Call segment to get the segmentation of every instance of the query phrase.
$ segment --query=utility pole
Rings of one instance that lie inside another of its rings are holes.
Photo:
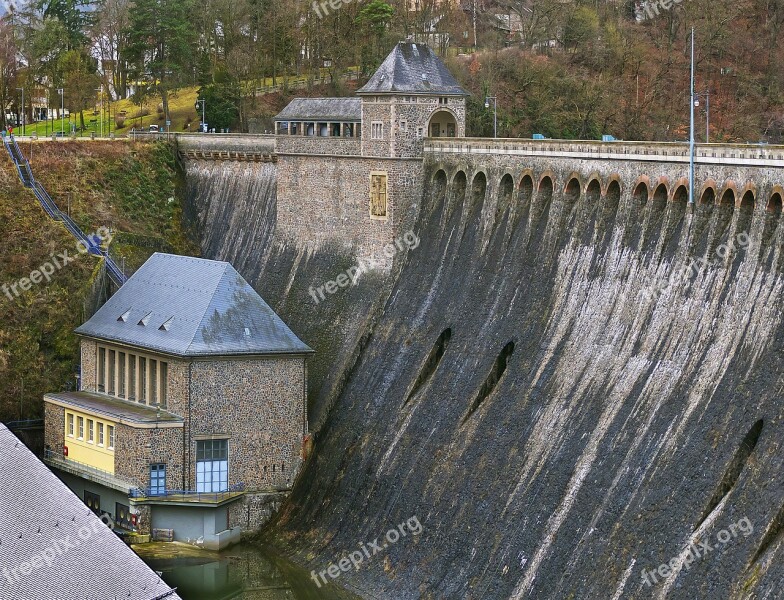
[[[689,203],[693,208],[694,202],[694,157],[695,151],[694,128],[694,111],[695,105],[694,82],[694,43],[695,31],[693,26],[691,32],[691,64],[690,87],[690,129],[689,152],[690,159],[689,166]]]
[[[17,88],[17,91],[21,91],[21,114],[22,130],[23,128],[22,134],[24,137],[25,133],[25,104],[24,87],[20,88]]]
[[[206,99],[198,99],[196,103],[196,107],[198,111],[199,104],[201,104],[202,112],[202,132],[207,134],[206,127]]]
[[[485,99],[485,109],[489,109],[491,100],[493,101],[494,115],[494,139],[498,138],[497,137],[497,96],[487,96]]]
[[[57,90],[61,96],[61,137],[65,136],[64,135],[64,88],[58,88],[58,90]]]

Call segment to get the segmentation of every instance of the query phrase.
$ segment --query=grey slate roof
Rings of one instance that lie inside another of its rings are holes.
[[[0,423],[0,468],[4,476],[0,487],[0,600],[104,600],[116,598],[127,600],[150,600],[164,597],[168,600],[179,600],[179,596],[127,546],[4,426]]]
[[[387,57],[368,83],[357,91],[357,94],[382,94],[399,93],[416,95],[421,94],[436,94],[448,96],[465,96],[469,95],[454,78],[443,63],[428,45],[409,42],[400,42]]]
[[[156,252],[90,319],[75,331],[80,335],[184,357],[312,353],[311,349],[300,340],[229,263]]]
[[[125,424],[150,424],[154,423],[177,424],[182,424],[185,419],[165,410],[159,410],[154,406],[142,404],[122,399],[109,395],[96,392],[80,391],[78,392],[69,392],[49,393],[44,396],[45,400],[50,400],[76,408],[103,415]]]
[[[346,122],[361,122],[361,99],[357,98],[295,98],[275,117],[274,121],[304,121],[308,120],[319,121]]]

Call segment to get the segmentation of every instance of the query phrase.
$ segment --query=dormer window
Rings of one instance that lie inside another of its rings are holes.
[[[174,317],[172,316],[163,323],[159,328],[160,331],[169,331],[171,326],[173,322]]]
[[[150,312],[142,318],[137,324],[140,326],[147,326],[152,314],[152,312]]]
[[[118,317],[117,321],[120,322],[127,322],[128,319],[130,315],[131,310],[130,308],[123,313],[123,314]]]

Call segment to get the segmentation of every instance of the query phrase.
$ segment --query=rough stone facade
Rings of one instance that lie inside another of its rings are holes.
[[[139,429],[118,423],[115,432],[115,476],[142,489],[148,488],[150,484],[150,463],[161,463],[166,465],[166,488],[170,490],[183,489],[183,428],[177,427]]]
[[[45,447],[56,453],[62,453],[65,442],[65,408],[44,402],[45,434]]]
[[[190,424],[190,446],[192,457],[196,457],[196,443],[201,436],[226,437],[229,441],[229,485],[244,484],[246,491],[286,490],[290,488],[302,464],[301,450],[304,439],[307,434],[305,358],[301,356],[257,359],[196,361],[192,364]],[[191,470],[189,477],[190,486],[195,486],[195,471]]]
[[[90,391],[97,391],[97,342],[94,340],[83,338],[80,345],[81,355],[81,370],[80,389]]]
[[[421,193],[421,159],[376,159],[355,157],[280,155],[278,165],[278,178],[283,184],[278,186],[277,201],[278,205],[277,226],[280,233],[303,244],[317,246],[330,242],[355,246],[360,257],[372,259],[384,264],[383,248],[406,232],[412,225],[416,207]],[[387,172],[387,219],[370,218],[370,178],[372,172]]]
[[[259,529],[277,512],[288,494],[281,492],[246,494],[239,500],[229,505],[229,527],[240,527],[246,532],[252,532]]]

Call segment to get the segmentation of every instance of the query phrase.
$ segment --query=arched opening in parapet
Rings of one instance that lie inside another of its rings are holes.
[[[586,221],[583,227],[582,240],[582,245],[589,245],[593,243],[597,225],[597,220],[599,216],[601,192],[601,182],[597,179],[593,179],[587,184],[585,192],[586,200],[584,208],[582,212]]]
[[[434,176],[432,182],[432,190],[431,194],[433,210],[433,214],[439,217],[443,211],[446,198],[447,186],[447,176],[444,170],[438,170]]]
[[[502,217],[508,210],[510,208],[514,192],[514,178],[509,174],[505,174],[499,184],[497,197],[496,214],[496,225],[500,224],[500,221]]]
[[[530,175],[526,174],[527,175],[523,176],[518,187],[518,199],[521,204],[525,204],[531,201],[533,191],[533,186],[534,186],[532,178]]]
[[[565,200],[570,203],[576,202],[580,197],[580,181],[576,178],[571,178],[567,184],[564,191]]]
[[[683,230],[683,225],[687,207],[689,194],[685,185],[680,185],[675,190],[670,207],[668,221],[666,227],[666,243],[664,249],[664,256],[676,256]]]
[[[708,186],[704,191],[700,199],[700,205],[711,205],[715,203],[716,194],[714,189]]]
[[[711,254],[721,243],[723,238],[729,227],[733,217],[736,199],[734,190],[730,187],[725,190],[721,197],[715,224],[714,234],[712,239]]]
[[[451,199],[457,203],[461,204],[464,202],[467,185],[467,177],[464,171],[458,171],[452,180],[451,191]]]
[[[735,207],[735,196],[734,192],[732,188],[728,188],[724,193],[721,198],[720,205],[723,206],[730,206]]]
[[[481,171],[476,173],[472,181],[470,195],[470,209],[468,215],[468,221],[466,225],[466,230],[470,227],[479,228],[479,222],[487,188],[487,179],[485,174]]]
[[[633,197],[639,207],[643,207],[647,203],[649,196],[649,190],[647,184],[644,182],[640,182],[635,189],[633,193]]]
[[[668,193],[666,185],[661,183],[655,188],[647,226],[643,243],[643,251],[647,253],[654,250],[661,235],[667,203]]]
[[[755,198],[752,190],[747,190],[743,195],[741,199],[736,230],[736,234],[744,233],[748,234],[750,230],[752,221],[755,204]]]
[[[778,227],[782,212],[782,197],[780,193],[776,192],[770,198],[766,206],[765,223],[762,239],[762,246],[764,247],[770,244],[773,236]]]
[[[431,137],[447,137],[452,138],[457,137],[457,122],[454,114],[449,111],[444,109],[439,109],[431,117],[428,126],[428,135]]]

